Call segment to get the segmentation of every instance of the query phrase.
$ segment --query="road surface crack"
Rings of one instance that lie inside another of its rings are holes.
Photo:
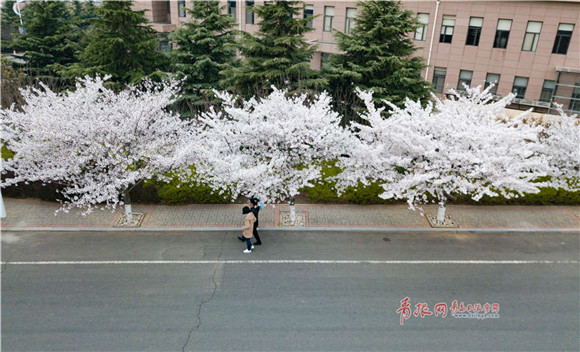
[[[189,343],[194,332],[200,328],[202,324],[201,314],[204,303],[205,304],[212,301],[214,299],[217,289],[216,274],[219,266],[223,264],[216,263],[214,266],[214,270],[212,276],[212,281],[214,286],[211,294],[209,298],[201,301],[198,307],[198,311],[196,316],[197,318],[197,324],[189,332],[185,343],[182,348],[182,352],[186,352],[186,348]],[[224,247],[225,240],[226,238],[226,234],[224,234],[221,244],[220,251],[216,261],[218,261],[221,259]]]
[[[3,264],[2,262],[2,271],[1,269],[0,274],[4,274],[10,261],[10,259],[6,260]]]

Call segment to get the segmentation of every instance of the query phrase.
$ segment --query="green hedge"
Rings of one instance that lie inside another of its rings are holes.
[[[218,191],[213,191],[209,185],[192,183],[188,184],[182,184],[176,178],[168,184],[163,184],[158,190],[158,195],[162,203],[171,205],[190,204],[222,204],[231,203],[232,199],[231,195],[227,192],[221,195],[220,195]]]
[[[400,203],[405,201],[392,199],[383,199],[378,196],[384,191],[378,183],[373,183],[366,187],[361,183],[356,187],[349,187],[339,196],[334,188],[335,182],[329,181],[328,178],[338,175],[340,168],[333,166],[328,166],[323,168],[322,173],[322,180],[315,184],[314,187],[303,189],[301,193],[312,203],[341,203],[367,205],[368,204],[387,204]]]
[[[335,182],[328,181],[328,178],[338,175],[340,171],[339,167],[329,166],[322,169],[323,180],[311,188],[304,189],[302,193],[306,196],[309,201],[313,203],[342,203],[366,205],[367,204],[389,204],[406,202],[402,200],[389,199],[385,200],[378,196],[384,191],[378,183],[373,183],[366,187],[359,183],[358,188],[350,187],[339,197],[334,189]],[[460,204],[501,205],[580,205],[580,192],[570,192],[563,189],[547,188],[540,188],[539,194],[527,194],[522,197],[506,199],[502,196],[494,197],[484,196],[481,200],[476,202],[466,195],[460,195],[453,199],[449,200],[449,203]],[[541,179],[538,181],[545,181],[545,179]]]
[[[232,199],[230,194],[221,195],[206,185],[193,182],[186,184],[181,184],[177,178],[173,178],[169,183],[153,180],[148,181],[135,187],[131,193],[133,202],[140,203],[159,203],[171,205],[190,204],[224,204],[231,203]],[[382,188],[377,182],[365,187],[361,184],[356,187],[347,188],[344,193],[338,196],[334,188],[334,182],[328,181],[329,177],[337,175],[340,171],[338,167],[328,166],[323,169],[323,179],[313,187],[301,190],[306,202],[326,204],[387,204],[404,203],[405,200],[383,199],[378,196],[383,192]],[[539,194],[528,194],[523,197],[508,199],[501,196],[497,197],[484,196],[479,202],[473,201],[469,196],[461,195],[449,201],[449,203],[460,204],[499,205],[580,205],[580,192],[569,192],[562,189],[542,188]],[[2,190],[4,195],[10,197],[33,197],[53,201],[63,197],[56,192],[58,187],[53,184],[42,185],[39,181],[28,185],[20,184],[16,187],[9,187]]]

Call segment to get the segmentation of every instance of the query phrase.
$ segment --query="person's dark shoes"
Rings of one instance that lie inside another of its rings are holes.
[[[240,241],[245,242],[245,239],[243,237],[239,236],[237,237]]]
[[[253,245],[258,246],[262,244],[261,242],[257,242],[253,243]]]

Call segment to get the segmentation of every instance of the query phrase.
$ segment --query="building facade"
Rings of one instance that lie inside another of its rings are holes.
[[[438,94],[445,95],[451,88],[462,90],[464,83],[470,86],[494,84],[493,93],[502,97],[513,91],[517,96],[513,107],[525,109],[532,107],[539,112],[548,112],[552,102],[560,103],[567,112],[580,112],[580,4],[577,0],[561,1],[483,1],[429,0],[425,1],[402,1],[404,8],[413,11],[422,25],[417,31],[409,34],[418,49],[416,55],[422,56],[428,65],[421,75],[433,84]],[[318,50],[311,62],[313,68],[321,68],[330,55],[339,53],[332,31],[348,32],[354,25],[357,9],[355,1],[339,1],[305,0],[301,17],[315,16],[310,25],[315,29],[305,36],[312,43],[318,45]],[[182,22],[191,20],[184,8],[193,6],[190,0],[141,0],[135,2],[135,9],[148,9],[146,14],[156,31],[167,33],[175,29]],[[227,12],[237,20],[238,29],[249,32],[256,32],[259,19],[248,9],[255,5],[263,5],[269,1],[254,1],[233,0],[221,2]]]

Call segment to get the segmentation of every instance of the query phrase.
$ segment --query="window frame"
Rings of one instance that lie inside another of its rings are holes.
[[[429,13],[418,13],[417,16],[417,20],[419,24],[419,26],[416,30],[415,29],[414,40],[421,41],[426,41],[430,15]],[[421,22],[421,15],[425,15],[427,18],[427,22]],[[419,32],[420,34],[418,39],[418,36]]]
[[[565,23],[559,23],[558,29],[556,35],[552,51],[552,54],[561,54],[566,55],[571,41],[572,36],[575,26],[575,24]],[[570,31],[564,31],[559,28],[563,25],[568,25],[573,27]],[[561,46],[565,47],[563,51],[562,53],[558,50]],[[565,44],[562,44],[562,39],[566,38]],[[560,33],[562,32],[566,32],[566,34],[564,33]]]
[[[457,87],[457,91],[465,92],[466,90],[462,83],[466,83],[467,87],[471,87],[471,83],[473,79],[473,71],[469,70],[460,70],[459,75]],[[462,78],[462,73],[466,73],[465,74],[469,73],[469,79],[466,79]]]
[[[324,6],[324,15],[323,28],[323,32],[332,32],[335,14],[335,7],[333,6]],[[333,14],[331,15],[327,15],[327,8],[328,10],[332,9]]]
[[[245,2],[245,24],[255,24],[255,15],[252,9],[255,5],[255,1],[247,0]],[[250,22],[249,20],[250,18]]]
[[[471,16],[469,22],[467,34],[466,43],[465,45],[474,46],[478,46],[480,40],[483,23],[484,18],[482,17],[477,17]],[[471,21],[475,19],[480,19],[481,23],[478,28],[478,26],[473,26]],[[470,44],[470,40],[471,38],[471,42]]]
[[[177,4],[178,10],[178,17],[183,18],[187,17],[186,16],[186,1],[184,0],[178,0]]]
[[[506,49],[509,41],[509,37],[513,23],[513,19],[507,19],[499,18],[496,27],[496,32],[494,37],[493,48]],[[502,21],[509,21],[509,28],[508,30],[502,29],[499,28]]]
[[[512,88],[512,91],[515,95],[516,93],[516,98],[521,99],[525,99],[525,94],[527,90],[527,88],[529,84],[529,77],[517,76],[515,76]],[[516,86],[516,81],[519,79],[517,78],[525,79],[526,83],[526,85],[524,86]],[[521,96],[519,95],[520,91],[517,89],[519,89],[523,90]]]
[[[352,29],[354,29],[355,25],[355,21],[357,14],[357,8],[351,8],[347,7],[345,13],[345,34],[350,34]],[[355,11],[355,15],[354,17],[350,17],[348,16],[349,10],[353,10]]]
[[[452,42],[453,34],[456,21],[456,17],[454,16],[448,15],[444,15],[442,19],[439,43],[446,43],[451,44]],[[452,20],[454,24],[450,25],[445,24],[445,20]],[[451,33],[446,33],[450,30]]]
[[[444,93],[447,69],[442,67],[434,67],[432,82],[434,88],[436,92],[441,94]],[[439,91],[438,87],[440,84],[441,90]],[[443,72],[443,74],[440,73]]]
[[[571,95],[571,99],[569,104],[567,109],[573,113],[580,113],[580,82],[576,83]]]
[[[308,19],[306,18],[314,17],[314,5],[310,4],[304,4],[303,11],[303,19]],[[306,23],[306,26],[310,28],[313,28],[313,19],[312,19]],[[307,12],[307,10],[312,12],[311,13]]]
[[[237,1],[235,0],[227,0],[227,9],[228,15],[232,16],[234,20],[238,21],[237,20]],[[232,12],[232,8],[234,9]],[[234,6],[231,5],[234,4]]]
[[[326,52],[321,52],[321,56],[320,67],[321,70],[327,67],[328,67],[330,58],[334,54]]]
[[[494,86],[489,92],[490,94],[497,95],[497,89],[499,85],[500,77],[501,79],[501,74],[493,73],[489,73],[489,71],[486,75],[485,83],[484,85],[484,89],[486,89],[492,84],[494,84]],[[494,81],[490,79],[490,75],[494,75],[498,78]]]
[[[556,86],[556,81],[554,80],[547,80],[545,79],[543,83],[542,88],[539,99],[539,101],[546,102],[550,102],[555,92]],[[550,83],[554,85],[552,88],[548,87],[546,87],[546,83]]]
[[[543,27],[543,22],[539,21],[528,21],[522,45],[521,51],[532,52],[536,52],[542,27]],[[537,33],[530,31],[530,24],[540,23],[540,28]],[[529,45],[529,48],[526,46]]]

